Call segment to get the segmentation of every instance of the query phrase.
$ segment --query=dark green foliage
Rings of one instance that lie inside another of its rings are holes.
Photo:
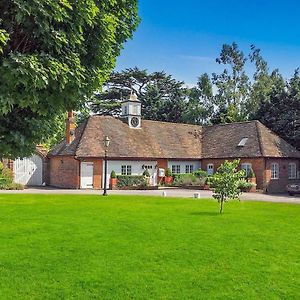
[[[24,188],[23,185],[19,184],[13,182],[13,172],[1,162],[0,163],[0,190],[20,190]]]
[[[195,171],[194,170],[193,174],[198,177],[203,178],[204,178],[208,177],[208,173],[204,170],[200,169]]]
[[[249,182],[248,182],[244,179],[243,179],[239,181],[238,184],[238,189],[242,192],[248,192],[250,191],[252,187],[256,187],[256,184]]]
[[[172,176],[172,172],[170,168],[167,168],[165,172],[165,176],[167,177],[171,177]]]
[[[150,177],[150,174],[147,168],[143,173],[143,176],[148,177]]]
[[[112,179],[117,178],[116,172],[113,170],[112,172],[111,170],[110,178],[114,178]]]
[[[91,109],[96,113],[102,115],[111,115],[118,116],[120,113],[121,104],[122,100],[128,99],[131,91],[135,92],[138,98],[142,103],[142,110],[143,118],[151,120],[156,120],[172,122],[183,122],[183,115],[186,105],[185,101],[186,95],[186,90],[182,82],[174,79],[169,75],[164,72],[159,72],[149,73],[145,70],[141,70],[137,68],[127,69],[124,71],[112,73],[109,80],[106,83],[106,89],[101,93],[96,93],[91,100]]]
[[[144,176],[136,175],[117,175],[118,183],[117,181],[117,186],[121,188],[128,187],[143,187],[147,186],[147,182]]]
[[[255,178],[256,176],[252,168],[251,168],[248,175],[248,178]]]
[[[71,0],[57,1],[39,0],[0,1],[0,156],[12,157],[29,155],[34,149],[35,145],[46,140],[53,135],[57,117],[69,110],[78,109],[83,106],[87,98],[96,90],[100,89],[103,83],[108,77],[115,64],[115,59],[119,54],[123,43],[130,38],[138,23],[137,8],[137,0],[100,1],[90,0],[79,1]]]
[[[174,186],[178,186],[182,187],[187,186],[196,186],[203,187],[205,183],[206,179],[206,177],[201,177],[197,176],[194,174],[173,174],[173,179],[174,177],[173,184]]]

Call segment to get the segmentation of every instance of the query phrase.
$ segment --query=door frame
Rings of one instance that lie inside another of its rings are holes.
[[[80,165],[80,189],[93,189],[94,187],[94,162],[81,162]],[[91,186],[87,186],[83,187],[82,181],[83,177],[82,175],[83,171],[83,165],[92,165],[92,172],[91,177],[92,181]]]

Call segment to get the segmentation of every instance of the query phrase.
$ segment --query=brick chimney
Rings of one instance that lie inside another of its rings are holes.
[[[67,145],[71,143],[75,138],[75,124],[74,115],[73,111],[69,111],[67,114],[66,125],[66,143]]]

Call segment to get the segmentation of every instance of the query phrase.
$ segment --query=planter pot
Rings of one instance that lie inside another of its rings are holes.
[[[255,177],[253,178],[248,178],[248,182],[255,184],[255,186],[254,186],[248,191],[251,192],[256,192],[256,178]]]
[[[209,185],[208,184],[204,184],[203,189],[204,190],[210,190]]]
[[[173,181],[173,177],[171,176],[168,176],[164,177],[164,183],[167,184],[171,184]]]
[[[114,189],[116,187],[117,183],[117,178],[111,178],[110,181],[110,189]]]

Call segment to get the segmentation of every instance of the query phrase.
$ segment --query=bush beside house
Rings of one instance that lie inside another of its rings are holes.
[[[0,189],[3,190],[20,190],[24,189],[24,186],[20,184],[16,183],[13,182],[13,173],[8,167],[4,166],[2,162],[0,162]]]

